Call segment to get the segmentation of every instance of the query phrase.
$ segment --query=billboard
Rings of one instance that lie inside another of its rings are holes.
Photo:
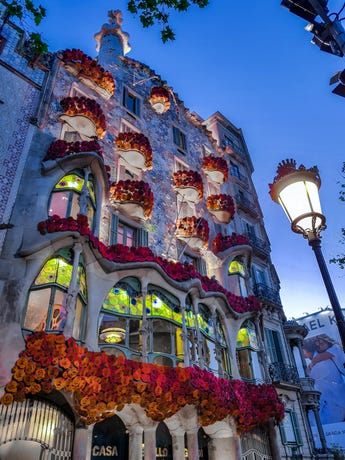
[[[333,310],[329,309],[325,309],[316,313],[297,319],[298,323],[304,325],[308,330],[308,334],[304,341],[303,348],[304,355],[308,366],[308,375],[315,380],[315,388],[321,392],[320,401],[320,417],[328,446],[340,448],[345,450],[345,355],[341,342]],[[311,414],[311,424],[316,446],[321,448],[313,414]]]

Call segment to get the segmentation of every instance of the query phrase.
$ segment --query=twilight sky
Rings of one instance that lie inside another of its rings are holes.
[[[341,226],[345,226],[345,204],[338,200],[342,164],[345,159],[345,128],[345,99],[331,93],[329,80],[332,75],[345,67],[344,59],[322,52],[310,42],[312,35],[304,30],[306,22],[279,5],[281,0],[266,0],[262,2],[255,0],[210,0],[210,5],[202,10],[195,7],[188,13],[173,15],[171,22],[177,37],[174,42],[163,45],[160,40],[158,28],[142,29],[138,19],[127,13],[125,0],[61,0],[53,2],[41,0],[48,9],[48,17],[39,29],[53,51],[76,47],[93,57],[96,53],[93,36],[107,20],[107,11],[120,8],[123,12],[123,30],[129,33],[132,50],[127,56],[147,64],[171,86],[188,108],[205,118],[218,110],[237,126],[242,127],[255,169],[253,178],[265,218],[265,223],[272,247],[272,258],[281,282],[281,297],[287,318],[304,316],[330,304],[311,249],[301,236],[293,233],[281,207],[272,202],[268,194],[268,183],[272,182],[278,162],[292,157],[307,167],[318,165],[322,181],[320,193],[322,207],[329,227],[323,233],[323,250],[326,261],[345,249],[339,242]],[[330,264],[330,272],[341,304],[345,307],[345,272]],[[330,0],[328,4],[330,11],[339,11],[343,0]]]

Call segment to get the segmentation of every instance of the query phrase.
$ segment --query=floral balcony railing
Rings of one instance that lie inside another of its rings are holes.
[[[124,159],[131,165],[137,168],[144,170],[152,168],[152,149],[148,138],[141,133],[127,132],[120,132],[116,138],[115,142],[117,146],[119,155]]]
[[[188,245],[196,249],[198,249],[208,244],[209,232],[209,227],[207,221],[204,219],[193,216],[191,217],[186,217],[177,220],[177,237],[186,241]]]
[[[198,172],[190,170],[179,170],[173,173],[173,179],[175,188],[187,201],[195,203],[202,199],[203,195],[203,183],[201,175]]]
[[[248,236],[252,245],[254,249],[263,254],[267,256],[268,255],[270,254],[270,246],[268,242],[267,241],[260,238],[255,235],[251,234],[248,234]]]
[[[60,103],[62,109],[64,113],[60,118],[70,125],[75,130],[89,138],[95,137],[102,138],[104,137],[106,130],[106,124],[104,115],[99,104],[95,100],[84,97],[68,97],[61,100]]]
[[[228,302],[232,309],[238,313],[251,312],[255,312],[259,311],[261,307],[260,303],[256,297],[252,296],[245,298],[234,294],[228,291],[215,280],[208,277],[197,272],[191,264],[169,261],[160,257],[156,257],[150,249],[146,247],[129,247],[118,244],[108,247],[97,238],[93,234],[88,226],[88,220],[87,216],[79,215],[76,220],[71,217],[67,218],[62,218],[56,215],[54,215],[38,224],[38,229],[41,234],[51,233],[63,231],[74,231],[89,238],[91,246],[100,253],[102,257],[115,263],[144,262],[153,262],[160,266],[169,277],[175,281],[180,282],[196,279],[200,280],[202,287],[205,292],[210,292],[221,293],[226,297]]]
[[[110,200],[116,204],[117,208],[129,217],[141,219],[145,219],[150,217],[152,212],[154,201],[153,194],[148,184],[142,181],[121,180],[116,183],[113,183],[110,188]]]
[[[149,101],[152,107],[156,112],[156,113],[160,114],[164,113],[168,111],[170,107],[170,103],[169,92],[165,87],[152,87],[150,95]]]
[[[210,213],[217,218],[218,221],[222,223],[229,223],[233,219],[235,211],[234,201],[230,195],[221,194],[217,195],[212,195],[208,196],[206,203],[207,208]]]
[[[207,156],[203,158],[202,164],[202,168],[205,174],[213,181],[217,183],[222,183],[228,181],[228,166],[226,161],[224,158],[211,156]]]
[[[108,99],[110,97],[115,93],[115,84],[114,79],[111,73],[102,67],[94,60],[78,49],[66,49],[62,55],[62,60],[66,69],[74,75],[86,85]]]
[[[55,390],[69,393],[75,409],[85,424],[90,425],[100,421],[123,409],[126,404],[139,404],[151,420],[160,421],[172,416],[188,404],[194,406],[198,412],[200,425],[205,426],[220,421],[230,415],[234,418],[239,433],[247,431],[272,419],[278,424],[284,417],[284,407],[273,385],[256,385],[238,380],[229,380],[217,377],[209,371],[194,367],[166,367],[129,360],[102,352],[94,352],[77,344],[73,337],[66,340],[64,336],[42,332],[37,332],[26,337],[26,348],[21,353],[12,370],[12,379],[5,385],[5,392],[1,399],[2,405],[9,406],[14,401],[23,402],[27,394],[34,395],[42,392],[48,394]]]
[[[279,291],[270,287],[263,283],[256,283],[254,286],[254,292],[258,299],[262,300],[260,301],[272,303],[276,305],[281,305],[281,301],[279,293]]]
[[[94,152],[103,158],[103,154],[100,145],[95,141],[69,142],[59,139],[51,144],[47,151],[44,161],[50,160],[54,160],[59,158],[63,158],[67,156],[72,155],[76,153],[87,152]]]
[[[245,236],[234,233],[230,235],[224,236],[220,233],[218,233],[214,239],[212,244],[214,253],[217,254],[230,248],[236,246],[251,246],[251,244],[249,238]]]

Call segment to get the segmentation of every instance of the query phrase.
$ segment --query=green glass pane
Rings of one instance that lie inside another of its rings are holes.
[[[200,331],[201,330],[206,334],[211,337],[215,336],[214,335],[214,328],[211,322],[210,321],[206,321],[199,313],[198,318],[198,322]]]
[[[242,276],[245,276],[245,271],[244,264],[237,260],[233,260],[230,265],[229,268],[229,273],[230,275],[234,274],[238,274]]]
[[[55,258],[54,258],[47,261],[36,278],[34,284],[34,286],[42,285],[45,284],[56,283],[57,277],[57,273],[59,265],[59,259]]]
[[[142,298],[138,296],[139,297],[131,298],[130,299],[130,314],[134,316],[142,316],[143,310],[143,305]]]
[[[109,292],[103,304],[103,309],[113,311],[122,314],[129,314],[130,298],[126,290],[114,287]]]
[[[172,317],[174,321],[180,324],[182,324],[182,314],[178,312],[177,313],[173,311],[172,314],[173,316]]]
[[[86,276],[85,269],[81,266],[79,266],[78,269],[78,276],[79,290],[82,296],[86,299],[87,299],[87,293],[86,280]]]
[[[153,294],[149,296],[148,297],[148,307],[150,311],[151,316],[158,316],[163,317],[168,319],[172,319],[172,313],[173,313],[170,307],[162,300],[157,296],[157,295]]]
[[[73,266],[63,259],[58,259],[58,267],[57,284],[58,284],[67,288],[69,287],[72,278],[72,274]]]
[[[68,189],[77,190],[75,191],[81,192],[82,188],[83,188],[84,180],[79,176],[75,174],[71,174],[65,176],[56,184],[55,189]]]
[[[186,326],[189,327],[195,327],[195,314],[191,311],[186,311],[185,314],[186,322]]]

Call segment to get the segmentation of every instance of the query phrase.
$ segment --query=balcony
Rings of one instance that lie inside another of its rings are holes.
[[[228,179],[228,166],[226,160],[220,157],[207,156],[203,158],[202,167],[203,171],[209,178],[212,181],[220,184],[226,182]]]
[[[61,107],[64,112],[59,118],[64,121],[83,137],[84,136],[89,139],[96,137],[100,139],[104,137],[106,130],[105,116],[104,115],[99,104],[95,100],[84,97],[68,97],[61,100],[60,103]]]
[[[273,383],[285,383],[295,385],[300,385],[300,381],[297,369],[295,366],[290,365],[280,362],[276,362],[269,365],[269,374]]]
[[[248,180],[247,176],[243,175],[240,171],[237,170],[233,171],[230,166],[230,172],[232,177],[233,177],[242,183],[242,184],[247,185],[249,184],[249,180]]]
[[[268,256],[270,253],[270,245],[267,241],[260,238],[254,235],[248,233],[245,235],[247,235],[255,251],[256,251],[264,255],[264,256]]]
[[[223,252],[230,248],[236,247],[240,246],[245,248],[246,250],[251,251],[251,244],[249,238],[245,236],[234,233],[231,235],[227,235],[225,236],[220,233],[218,233],[214,239],[212,244],[214,253],[217,254],[220,252]]]
[[[232,198],[230,195],[221,194],[217,195],[211,195],[207,198],[206,205],[209,212],[221,223],[229,223],[233,219],[235,211],[234,203]]]
[[[117,148],[117,153],[130,165],[143,171],[147,170],[152,168],[152,149],[148,138],[141,133],[129,132],[122,132],[117,136],[115,141]]]
[[[199,173],[195,171],[189,170],[177,170],[173,175],[174,188],[183,196],[185,200],[189,202],[196,203],[202,199],[203,195],[203,184],[202,179]]]
[[[281,306],[281,302],[280,297],[278,290],[272,288],[262,283],[256,283],[254,286],[254,293],[257,298],[261,301],[267,303]]]
[[[133,181],[127,180],[125,181],[121,180],[116,183],[113,183],[110,188],[110,200],[119,211],[128,217],[141,221],[150,217],[154,203],[153,194],[148,184],[142,181]]]
[[[237,207],[238,206],[239,207],[246,212],[251,214],[255,216],[257,216],[257,209],[253,202],[243,195],[244,194],[239,193],[235,195]]]
[[[150,104],[154,111],[158,114],[162,114],[168,111],[170,107],[170,101],[169,92],[167,88],[160,86],[158,87],[153,87],[152,86],[149,100]]]
[[[204,219],[193,216],[191,217],[187,217],[177,220],[176,229],[177,238],[181,240],[186,242],[191,248],[196,249],[200,249],[208,244],[209,232],[208,222]]]
[[[75,76],[87,86],[108,100],[114,93],[115,89],[115,83],[112,74],[103,68],[94,60],[78,49],[67,49],[62,53],[61,58],[65,69]]]

